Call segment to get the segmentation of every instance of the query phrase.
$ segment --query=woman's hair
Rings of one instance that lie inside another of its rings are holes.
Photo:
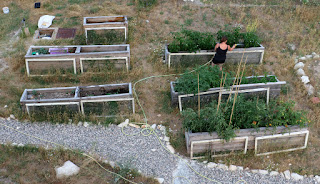
[[[227,37],[226,36],[222,36],[222,39],[221,37],[220,43],[227,41]]]

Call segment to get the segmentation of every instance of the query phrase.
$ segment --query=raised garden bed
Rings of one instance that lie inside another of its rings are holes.
[[[83,26],[85,30],[86,39],[88,39],[88,31],[92,30],[96,30],[119,29],[124,29],[124,34],[125,40],[127,40],[128,34],[128,23],[127,16],[121,15],[117,16],[106,16],[88,17],[84,17],[83,22]]]
[[[80,45],[70,46],[30,46],[25,56],[26,67],[28,76],[32,76],[43,75],[39,73],[43,70],[47,70],[52,67],[53,68],[68,68],[72,70],[75,75],[80,69],[80,72],[84,72],[83,65],[84,65],[92,60],[121,60],[121,65],[123,66],[125,62],[125,67],[128,72],[130,64],[130,47],[127,43],[123,45],[96,45],[84,46]],[[36,71],[34,75],[32,72],[32,70]]]
[[[69,87],[53,88],[25,89],[20,99],[20,103],[24,109],[26,109],[29,114],[29,107],[40,106],[60,106],[77,105],[79,112],[81,111],[84,115],[84,103],[114,102],[119,101],[130,101],[131,103],[130,110],[132,107],[132,112],[135,113],[134,104],[134,99],[132,93],[132,88],[131,83],[124,83],[120,84],[108,84],[104,85],[84,86]]]
[[[224,88],[221,90],[220,87],[211,88],[204,92],[204,93],[212,91],[213,93],[211,94],[217,96],[217,93],[219,93],[219,91],[225,90],[235,89],[238,87],[239,90],[257,89],[260,88],[269,88],[269,95],[273,97],[275,97],[279,96],[281,91],[281,87],[286,84],[286,81],[278,81],[280,80],[276,77],[272,75],[267,75],[267,77],[269,77],[273,76],[276,80],[276,82],[258,83],[249,84],[245,84],[235,85],[229,88]],[[177,105],[179,101],[179,96],[182,95],[186,95],[191,96],[188,98],[192,98],[193,94],[185,94],[181,92],[179,92],[175,90],[175,86],[176,82],[171,81],[170,83],[171,103],[173,105]],[[250,76],[245,78],[248,78],[246,79],[259,78],[263,78],[266,76]],[[213,92],[216,91],[216,93]],[[248,93],[249,95],[251,94],[249,93]],[[255,95],[254,92],[253,95]]]
[[[257,155],[263,155],[280,152],[297,150],[306,148],[308,139],[309,132],[307,128],[301,128],[298,126],[291,126],[287,127],[281,126],[282,127],[270,128],[263,127],[256,129],[255,128],[249,129],[241,129],[236,131],[236,137],[228,142],[227,142],[220,138],[216,132],[207,132],[193,133],[189,131],[185,131],[186,146],[191,158],[197,158],[195,154],[210,152],[212,156],[220,156],[214,154],[220,152],[240,151],[245,153],[250,149],[254,149]],[[268,146],[271,144],[275,144],[273,148],[279,148],[282,150],[266,150],[262,147],[267,147],[263,142],[263,140],[269,140]]]
[[[254,149],[256,155],[264,155],[281,152],[292,151],[306,148],[309,132],[307,127],[310,122],[307,118],[305,112],[296,110],[294,101],[271,100],[269,104],[258,98],[247,99],[239,95],[234,102],[234,97],[229,101],[222,101],[221,103],[213,102],[199,110],[187,109],[182,112],[183,122],[183,126],[187,131],[185,132],[186,144],[188,152],[193,159],[196,153],[199,155],[208,154],[212,156],[217,156],[226,155],[220,153],[231,152],[235,152],[239,151],[246,153],[248,149]]]
[[[191,66],[195,65],[204,64],[208,62],[215,54],[214,50],[202,50],[194,52],[188,52],[182,51],[184,52],[173,53],[169,52],[168,47],[168,45],[165,45],[165,61],[168,65],[168,67],[171,67],[172,65]],[[238,63],[242,60],[241,59],[243,55],[243,63],[247,57],[247,64],[261,64],[263,60],[264,52],[265,48],[260,44],[260,47],[240,48],[236,48],[232,51],[227,51],[226,63]]]
[[[39,29],[35,31],[34,38],[33,38],[34,40],[49,39],[53,40],[56,39],[58,28],[39,28]]]

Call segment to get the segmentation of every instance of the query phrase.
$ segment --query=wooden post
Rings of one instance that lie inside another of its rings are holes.
[[[198,74],[198,117],[200,117],[200,94],[199,81],[199,72]]]

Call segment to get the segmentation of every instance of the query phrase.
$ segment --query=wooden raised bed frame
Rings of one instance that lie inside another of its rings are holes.
[[[127,40],[128,34],[128,23],[127,16],[121,15],[117,15],[119,16],[106,16],[88,17],[84,17],[83,22],[83,26],[85,31],[86,39],[87,41],[88,35],[88,30],[97,30],[116,29],[124,29],[125,31],[125,40]]]
[[[241,60],[243,53],[244,53],[243,59],[245,60],[248,55],[247,64],[261,64],[263,60],[264,52],[265,49],[261,44],[260,47],[240,48],[236,48],[232,51],[228,51],[227,54],[226,63],[239,63]],[[170,65],[176,61],[172,61],[171,55],[172,56],[203,56],[208,55],[206,56],[211,56],[215,55],[215,54],[214,50],[203,50],[196,52],[191,52],[193,53],[188,52],[170,53],[168,49],[168,45],[165,45],[165,61],[168,65],[169,69],[172,66]],[[210,60],[208,60],[204,62],[208,62]],[[178,62],[182,62],[184,61],[180,61]]]
[[[30,114],[28,106],[43,106],[64,105],[69,105],[74,104],[79,106],[79,112],[81,111],[84,115],[83,103],[90,102],[97,102],[120,101],[132,101],[132,107],[133,115],[135,112],[134,100],[132,92],[132,83],[124,83],[120,84],[109,84],[103,85],[83,86],[69,87],[49,88],[29,89],[25,89],[20,99],[20,103],[23,108],[27,110],[28,114]],[[52,93],[50,94],[59,93],[70,93],[70,92],[74,93],[74,96],[69,98],[43,98],[38,99],[30,98],[34,92],[39,93]],[[91,96],[81,95],[83,91],[89,92],[103,90],[107,92],[117,90],[122,90],[126,91],[119,94],[104,94],[106,95],[101,94],[97,96]]]
[[[232,151],[237,151],[241,150],[245,154],[248,149],[254,149],[257,156],[283,152],[293,151],[303,149],[307,147],[309,132],[307,128],[301,128],[298,126],[290,126],[287,128],[282,126],[274,128],[272,127],[269,128],[263,127],[256,129],[244,129],[236,130],[236,138],[230,140],[230,142],[227,142],[220,138],[216,132],[208,133],[210,132],[201,132],[199,133],[185,132],[185,135],[187,151],[190,155],[191,159],[197,159],[203,157],[195,157],[192,155],[199,153],[204,153],[211,149],[211,152]],[[259,140],[263,140],[264,139],[273,139],[273,142],[276,144],[284,143],[290,146],[296,146],[293,148],[262,153],[258,153]],[[226,156],[226,153],[221,155],[213,155],[213,157],[222,156]],[[286,138],[287,140],[281,141],[282,138]]]
[[[40,29],[36,30],[33,38],[35,40],[42,40],[39,36],[44,33],[44,34],[48,34],[51,35],[51,39],[49,40],[53,40],[56,39],[57,34],[58,30],[58,28],[38,28]]]
[[[122,59],[126,60],[126,68],[128,72],[130,65],[130,44],[124,44],[122,45],[82,45],[60,46],[30,46],[25,56],[26,68],[28,76],[40,76],[38,75],[34,75],[30,74],[29,63],[35,61],[51,62],[58,61],[73,61],[73,66],[74,74],[76,74],[79,67],[81,72],[83,72],[83,62],[86,60],[99,60]],[[46,49],[55,48],[66,48],[70,49],[75,50],[74,53],[56,54],[50,54],[32,55],[33,51],[42,48]]]
[[[245,90],[263,88],[267,88],[271,89],[269,91],[270,96],[275,97],[280,95],[281,90],[281,86],[286,84],[286,81],[279,81],[277,77],[276,78],[277,82],[260,83],[246,84],[235,85],[234,84],[233,89],[236,89],[236,87],[240,87],[237,89],[241,90]],[[171,90],[170,88],[171,96],[171,104],[174,105],[178,104],[179,100],[179,96],[192,96],[195,94],[185,94],[177,92],[174,87],[175,82],[171,81],[170,84]],[[205,93],[212,91],[214,94],[214,91],[218,93],[220,91],[220,87],[215,87],[217,88],[211,88],[206,92],[202,92]],[[230,86],[230,89],[228,88],[223,88],[224,91],[226,91],[230,90],[232,88]],[[248,76],[250,77],[245,77],[249,79],[255,77],[253,76]],[[265,77],[263,76],[256,76],[259,77]],[[271,76],[273,75],[269,75],[267,76]]]

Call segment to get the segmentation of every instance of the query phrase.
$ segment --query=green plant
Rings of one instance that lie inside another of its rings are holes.
[[[252,47],[258,47],[260,45],[261,39],[253,32],[248,32],[243,35],[244,45],[245,48]]]
[[[189,108],[182,112],[183,120],[183,127],[193,132],[217,132],[220,137],[228,141],[235,136],[234,130],[238,129],[242,129],[264,127],[271,127],[284,126],[288,128],[289,125],[298,125],[301,127],[307,126],[310,122],[306,117],[304,112],[294,110],[295,101],[271,101],[267,106],[265,100],[253,99],[248,99],[240,95],[238,96],[233,108],[233,99],[231,99],[229,103],[224,102],[220,104],[218,112],[216,102],[211,103],[209,106],[200,110],[200,117],[194,110]],[[229,123],[232,108],[233,110],[231,123]]]
[[[138,0],[138,8],[141,9],[148,9],[155,5],[157,2],[157,0]]]
[[[182,51],[195,52],[202,49],[205,50],[210,50],[214,48],[215,40],[213,34],[206,32],[202,33],[202,32],[184,29],[183,29],[179,32],[170,33],[172,34],[174,38],[173,42],[168,45],[168,48],[170,52],[177,52]]]
[[[167,20],[164,21],[165,24],[169,24],[169,21]]]
[[[184,75],[177,79],[175,86],[175,91],[180,92],[187,94],[194,94],[198,92],[198,72],[199,74],[199,85],[200,91],[207,91],[209,88],[220,87],[221,80],[221,76],[222,76],[221,72],[217,66],[214,67],[208,66],[197,69],[196,67],[197,72],[192,72],[186,71]],[[274,76],[269,76],[265,73],[264,77],[260,77],[254,76],[251,78],[247,78],[244,76],[241,80],[241,84],[263,83],[272,82],[277,82],[276,77]],[[230,72],[224,72],[224,75],[227,75],[224,87],[228,87],[232,85],[234,80],[234,73]]]

